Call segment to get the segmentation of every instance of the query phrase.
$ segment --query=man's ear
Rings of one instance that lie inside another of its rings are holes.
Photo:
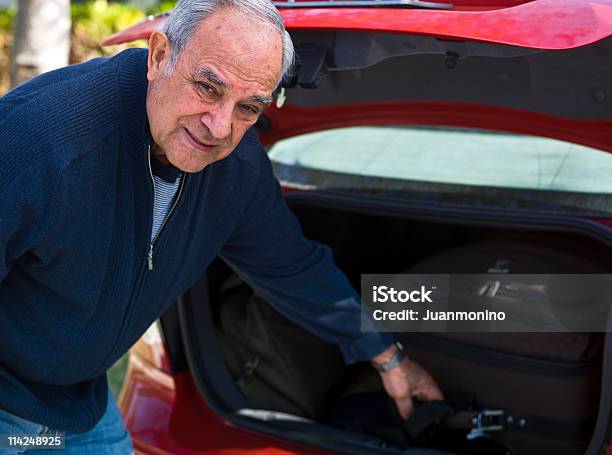
[[[169,41],[166,35],[160,31],[154,31],[151,35],[149,39],[148,67],[147,78],[150,82],[162,75],[164,70],[170,61],[171,50]]]

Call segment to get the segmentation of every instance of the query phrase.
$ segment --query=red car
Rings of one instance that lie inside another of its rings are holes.
[[[524,271],[566,272],[571,268],[609,273],[612,266],[612,70],[612,0],[453,0],[454,4],[396,0],[343,2],[339,1],[278,3],[299,55],[297,74],[278,94],[278,101],[263,114],[256,125],[263,144],[267,147],[290,206],[309,238],[329,244],[338,264],[357,287],[361,273],[392,273],[452,258],[471,253],[492,241],[506,252],[486,270],[506,270],[526,256],[533,259]],[[432,454],[453,453],[452,447],[402,448],[380,436],[339,427],[334,421],[249,400],[227,347],[228,326],[223,316],[232,272],[219,261],[132,347],[126,380],[119,402],[138,454],[314,454],[321,453]],[[488,406],[527,409],[534,415],[482,413],[472,422],[474,429],[500,442],[512,455],[612,454],[612,341],[609,332],[568,335],[512,338],[513,349],[500,337],[486,337],[477,342],[458,337],[429,339],[399,334],[407,350],[429,370],[446,392],[460,380]],[[307,385],[294,376],[295,389],[317,385],[330,370],[325,359],[308,356],[319,348],[296,328],[292,333],[295,342],[305,341],[300,355],[309,366]],[[165,22],[165,15],[147,20],[108,39],[105,45],[143,39]],[[248,347],[251,341],[247,326],[231,333]],[[555,424],[536,414],[546,409]],[[539,253],[543,266],[529,269]],[[325,404],[340,396],[327,393]]]

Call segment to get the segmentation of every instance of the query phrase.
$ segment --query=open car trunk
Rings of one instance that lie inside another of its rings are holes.
[[[346,413],[353,414],[351,420],[368,419],[373,414],[387,409],[377,373],[368,365],[345,367],[337,347],[323,342],[280,316],[238,279],[221,261],[215,263],[178,305],[189,365],[202,393],[218,412],[240,425],[244,425],[323,448],[346,453],[396,453],[405,450],[394,438],[347,423]],[[605,333],[525,333],[431,334],[397,333],[410,357],[427,367],[447,395],[460,390],[474,395],[479,405],[489,410],[503,410],[502,429],[486,432],[486,436],[500,443],[514,455],[550,454],[596,454],[609,438],[612,382],[611,342]],[[495,245],[498,251],[511,252],[520,273],[608,273],[612,270],[611,239],[590,222],[560,222],[547,217],[487,216],[472,213],[423,211],[415,208],[385,207],[380,203],[330,194],[296,192],[287,199],[299,219],[307,237],[331,246],[337,264],[358,288],[361,273],[373,269],[387,273],[438,273],[467,272],[456,257],[483,250],[481,245]],[[434,452],[415,446],[406,453],[485,453],[449,447],[448,440],[440,446],[433,444]],[[493,262],[489,267],[498,268],[505,264]],[[445,263],[445,256],[456,258]]]
[[[432,11],[416,8],[382,8],[375,2],[364,2],[360,8],[337,8],[338,1],[303,10],[291,2],[279,8],[299,56],[295,78],[283,81],[275,103],[262,114],[256,126],[262,143],[267,147],[284,139],[334,128],[367,125],[424,125],[504,131],[558,139],[612,153],[612,57],[612,0],[458,1],[446,10]],[[218,260],[178,304],[178,321],[189,368],[208,404],[232,423],[325,449],[352,454],[400,452],[404,449],[378,433],[356,429],[336,418],[341,400],[381,390],[370,366],[345,369],[335,346],[327,346],[275,314],[232,276],[232,272]],[[482,253],[487,245],[497,245],[500,263],[483,253],[481,267],[503,269],[507,254],[526,259],[523,273],[610,273],[612,240],[604,228],[574,215],[552,216],[560,201],[538,200],[536,207],[517,205],[502,210],[495,203],[514,189],[485,187],[476,196],[487,203],[487,210],[455,209],[457,200],[444,200],[442,189],[420,185],[409,192],[422,195],[421,206],[384,201],[385,194],[369,203],[357,196],[319,191],[295,192],[288,198],[308,237],[331,246],[337,263],[357,288],[361,273],[467,272],[461,258]],[[484,431],[516,455],[545,454],[599,454],[610,437],[612,378],[612,342],[609,335],[584,333],[564,338],[558,334],[462,335],[399,334],[410,356],[427,366],[447,394],[462,387],[487,408],[504,411],[503,430]],[[148,37],[152,30],[161,28],[167,17],[156,17],[108,39],[106,45]],[[587,209],[599,208],[600,218],[610,218],[608,199],[596,192],[567,194],[569,206],[587,198]],[[277,341],[284,336],[290,341],[272,343],[266,351],[265,337],[255,338],[248,322],[275,323]],[[375,414],[374,408],[361,405],[355,413]],[[417,444],[408,453],[434,453]],[[547,216],[534,214],[543,207],[550,209]],[[267,382],[261,380],[265,369],[271,372]],[[334,175],[327,189],[340,182]],[[249,312],[258,307],[259,320]]]

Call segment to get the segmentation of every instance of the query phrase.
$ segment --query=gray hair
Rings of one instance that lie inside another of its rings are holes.
[[[219,9],[229,7],[235,8],[248,16],[270,26],[281,34],[283,51],[281,73],[277,86],[285,78],[290,78],[295,58],[294,47],[290,36],[286,30],[280,13],[270,0],[179,0],[171,13],[164,27],[164,31],[168,38],[171,48],[171,54],[170,63],[165,72],[167,76],[172,73],[181,54],[190,39],[201,22],[206,19]]]

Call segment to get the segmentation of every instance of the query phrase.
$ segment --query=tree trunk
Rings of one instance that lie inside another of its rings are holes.
[[[41,73],[67,65],[69,56],[70,42],[70,0],[19,0],[14,32],[14,41],[11,59],[10,71],[11,85],[15,86]]]

